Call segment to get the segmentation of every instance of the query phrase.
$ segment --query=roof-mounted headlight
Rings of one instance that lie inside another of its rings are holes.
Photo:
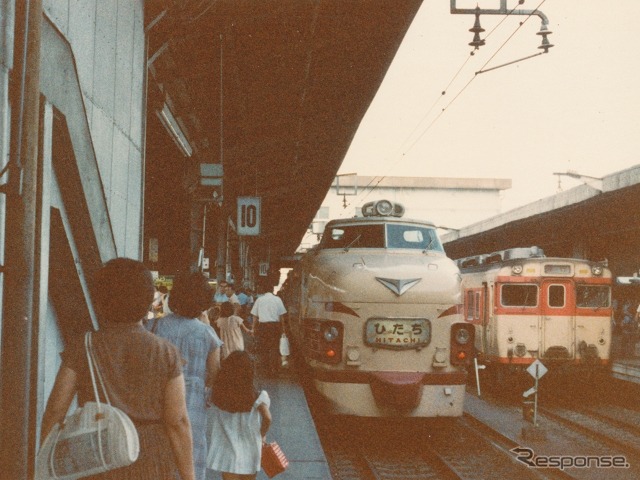
[[[594,265],[593,267],[592,265],[591,271],[594,276],[599,276],[603,274],[603,267],[600,265]]]
[[[512,273],[512,274],[517,275],[518,275],[522,274],[523,270],[523,269],[522,265],[515,265],[511,267]]]
[[[366,217],[375,216],[389,216],[402,217],[404,213],[404,208],[401,204],[384,199],[374,202],[368,202],[362,206],[362,215]]]
[[[379,200],[375,205],[375,209],[378,215],[383,216],[389,216],[393,211],[393,206],[391,202],[387,200]]]

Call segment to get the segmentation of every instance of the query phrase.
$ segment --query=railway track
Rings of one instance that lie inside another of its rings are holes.
[[[486,426],[482,426],[476,420],[466,414],[462,419],[405,419],[400,422],[387,419],[321,419],[318,430],[334,480],[370,479],[375,480],[429,480],[433,479],[454,480],[483,480],[489,478],[509,478],[514,475],[523,480],[558,479],[573,478],[561,472],[532,469],[517,461],[514,454],[510,450],[518,445]],[[393,423],[393,429],[388,426],[389,422]]]
[[[554,407],[540,407],[538,412],[555,422],[566,426],[584,434],[596,441],[604,444],[628,457],[636,458],[636,462],[640,461],[640,429],[627,424],[621,423],[614,424],[612,420],[592,411],[572,408]]]

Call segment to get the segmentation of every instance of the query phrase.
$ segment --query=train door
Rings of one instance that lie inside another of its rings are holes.
[[[572,281],[568,279],[545,279],[541,285],[541,308],[542,330],[540,350],[543,358],[556,359],[575,359],[574,323],[575,319],[575,289]]]
[[[481,341],[483,346],[483,352],[488,352],[489,346],[489,333],[492,314],[493,316],[493,310],[491,306],[494,300],[492,294],[494,289],[488,285],[487,282],[482,282],[482,337]]]
[[[465,321],[474,325],[475,331],[475,346],[478,351],[482,352],[486,352],[485,333],[484,335],[486,321],[485,310],[485,298],[483,289],[477,288],[470,288],[465,290],[464,307],[464,315]]]

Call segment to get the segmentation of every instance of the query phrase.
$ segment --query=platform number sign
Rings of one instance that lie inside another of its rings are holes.
[[[260,234],[261,197],[237,197],[237,227],[238,235],[252,236],[256,236]]]
[[[268,276],[269,264],[268,262],[260,262],[259,265],[259,276]]]

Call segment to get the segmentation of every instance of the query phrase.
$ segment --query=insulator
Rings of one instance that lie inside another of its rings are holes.
[[[476,7],[475,19],[474,26],[468,31],[476,33],[480,33],[485,31],[485,29],[481,27],[480,22],[480,15],[479,11],[480,11],[479,7]]]
[[[549,35],[553,33],[551,30],[548,30],[548,26],[546,24],[542,24],[539,31],[535,34],[544,36]]]
[[[469,43],[469,45],[475,47],[475,49],[477,49],[481,46],[485,45],[485,40],[480,38],[480,35],[477,31],[474,35],[473,41]]]
[[[537,48],[545,50],[544,51],[544,53],[548,53],[549,48],[552,48],[554,45],[550,43],[546,35],[544,35],[542,40],[542,44]]]

